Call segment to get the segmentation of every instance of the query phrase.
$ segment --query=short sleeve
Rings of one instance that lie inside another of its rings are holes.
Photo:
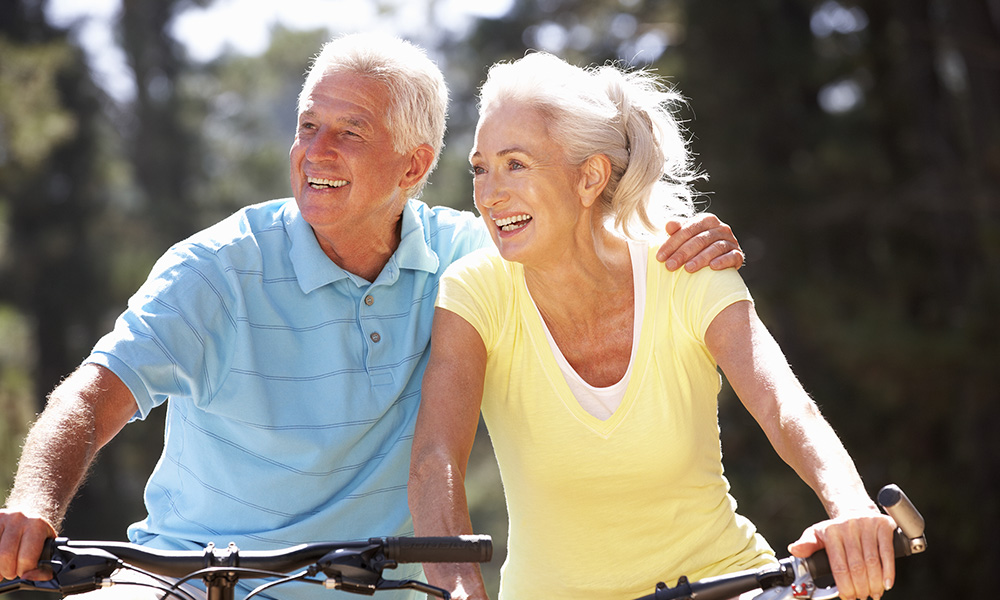
[[[210,250],[191,244],[181,244],[173,248],[157,261],[146,281],[129,300],[127,309],[116,320],[113,330],[100,339],[85,362],[100,364],[115,373],[129,388],[136,400],[141,418],[170,397],[188,397],[201,407],[209,404],[220,385],[230,359],[236,328],[236,312],[237,294],[233,293],[229,274]]]
[[[502,260],[491,247],[471,253],[450,265],[441,279],[436,306],[457,314],[471,324],[479,333],[488,352],[492,351],[506,321],[504,317],[510,296],[509,273]]]
[[[693,273],[687,273],[682,270],[677,272],[677,280],[673,295],[674,313],[681,320],[686,331],[699,342],[704,342],[704,336],[709,326],[719,313],[727,307],[739,301],[753,301],[750,292],[736,269],[727,269],[716,271],[709,269],[703,269]]]

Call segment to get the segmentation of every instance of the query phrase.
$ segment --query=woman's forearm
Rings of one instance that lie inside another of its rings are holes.
[[[854,463],[841,441],[797,379],[777,343],[760,321],[750,302],[740,302],[723,310],[711,324],[706,335],[706,341],[736,393],[765,433],[774,449],[816,493],[832,518],[850,512],[878,510],[866,492]]]
[[[453,462],[441,460],[439,456],[418,451],[413,458],[408,489],[410,507],[416,536],[448,536],[469,534],[473,533],[464,484],[464,472]],[[424,568],[429,583],[448,590],[455,599],[487,599],[486,593],[479,565],[474,563],[426,563]]]
[[[408,498],[417,536],[439,536],[472,534],[472,528],[465,489],[465,473],[478,426],[487,352],[475,328],[455,313],[439,308],[435,313],[431,354],[422,384],[421,404],[415,428],[408,493]],[[473,563],[424,564],[429,583],[447,589],[455,599],[487,599],[479,566]]]

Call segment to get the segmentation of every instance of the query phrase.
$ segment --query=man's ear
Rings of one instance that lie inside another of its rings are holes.
[[[411,151],[409,168],[404,174],[399,184],[401,188],[408,190],[416,186],[419,182],[428,172],[433,164],[435,156],[434,152],[430,145],[426,144],[421,144]]]
[[[580,168],[580,178],[578,186],[578,192],[585,207],[591,207],[601,195],[609,182],[612,168],[608,157],[602,153],[589,157]]]

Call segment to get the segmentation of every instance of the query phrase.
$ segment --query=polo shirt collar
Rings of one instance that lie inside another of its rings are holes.
[[[307,294],[321,287],[343,279],[360,280],[357,276],[346,271],[331,260],[322,250],[312,228],[302,216],[294,200],[290,199],[286,205],[284,213],[285,228],[290,241],[289,258],[301,290]],[[439,259],[428,244],[423,224],[418,214],[415,201],[411,200],[404,205],[402,216],[401,239],[399,246],[392,256],[378,279],[382,279],[388,273],[394,281],[400,269],[418,270],[436,272],[440,263]]]
[[[402,216],[401,239],[400,244],[389,263],[395,261],[400,269],[406,269],[426,271],[432,273],[437,272],[440,264],[439,258],[429,245],[427,235],[421,215],[426,211],[418,211],[418,206],[425,208],[419,201],[409,200],[404,207]]]

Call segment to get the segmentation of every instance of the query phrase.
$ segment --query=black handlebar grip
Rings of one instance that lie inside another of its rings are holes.
[[[397,537],[373,538],[371,543],[381,543],[387,558],[402,563],[442,563],[465,562],[489,562],[492,557],[492,538],[487,535],[464,535],[449,537]]]
[[[878,502],[893,519],[904,535],[911,540],[923,537],[925,525],[924,519],[902,490],[894,484],[889,484],[882,488],[877,497]]]
[[[814,583],[819,587],[830,587],[834,585],[834,581],[828,557],[826,551],[821,549],[815,552],[810,556],[804,560],[808,570],[813,579]]]
[[[45,540],[39,560],[40,563],[50,561],[52,557],[53,553],[59,542],[59,538],[49,538]]]

